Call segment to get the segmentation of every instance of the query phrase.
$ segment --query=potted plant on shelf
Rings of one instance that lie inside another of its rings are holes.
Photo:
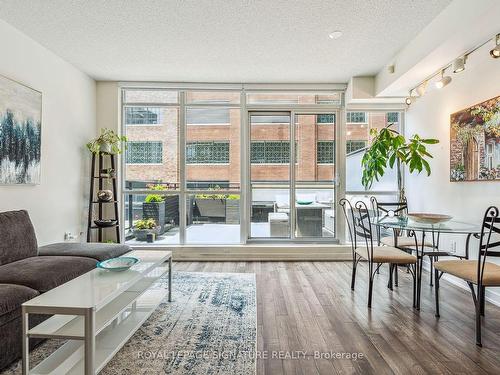
[[[430,139],[422,138],[416,134],[408,139],[390,127],[395,124],[390,124],[379,131],[375,128],[370,131],[372,142],[370,146],[366,151],[362,159],[362,185],[368,190],[374,182],[379,180],[384,174],[387,168],[392,168],[396,165],[398,191],[398,198],[400,202],[405,201],[405,193],[402,181],[402,169],[403,165],[408,166],[410,173],[416,172],[421,173],[424,169],[429,177],[431,173],[430,163],[425,159],[433,157],[427,150],[426,145],[436,144],[440,142],[436,139]]]
[[[89,150],[91,152],[95,154],[121,154],[126,147],[127,136],[120,136],[114,131],[110,129],[104,128],[101,131],[100,136],[86,144],[86,146]]]
[[[133,233],[137,241],[147,241],[148,234],[154,234],[155,236],[159,234],[159,230],[160,228],[157,224],[155,220],[150,218],[151,219],[143,219],[137,220],[134,225]]]

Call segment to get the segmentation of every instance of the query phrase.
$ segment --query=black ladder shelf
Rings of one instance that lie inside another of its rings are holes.
[[[102,176],[102,172],[104,165],[104,157],[109,157],[109,164],[116,174],[115,161],[115,154],[100,153],[97,155],[92,152],[91,176],[89,202],[88,222],[87,235],[87,242],[92,242],[92,230],[97,230],[97,242],[102,242],[103,238],[103,231],[108,228],[115,229],[116,235],[116,243],[120,243],[120,234],[117,193],[116,176]],[[97,219],[101,220],[104,219],[104,205],[112,203],[114,210],[114,217],[110,219],[117,220],[115,225],[103,227],[95,225],[93,221]],[[98,199],[97,192],[104,189],[105,181],[111,180],[111,188],[113,195],[113,200],[109,201],[102,201]],[[97,207],[97,215],[94,217],[95,210]],[[97,179],[97,190],[95,183]]]

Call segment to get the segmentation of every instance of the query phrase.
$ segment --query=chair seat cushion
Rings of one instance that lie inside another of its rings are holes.
[[[97,261],[91,258],[64,256],[38,256],[21,260],[4,265],[0,267],[0,283],[22,285],[43,293],[56,287],[95,268]]]
[[[27,287],[19,285],[7,284],[0,284],[0,326],[1,326],[14,319],[20,317],[20,312],[21,304],[39,295],[37,291]]]
[[[398,236],[397,241],[397,245],[398,247],[415,249],[415,239],[414,237],[402,236]],[[395,245],[394,237],[392,236],[388,236],[390,237],[385,237],[381,238],[380,242],[385,245],[387,246],[394,247]],[[426,247],[431,247],[433,246],[432,242],[426,241],[424,243]],[[419,247],[422,245],[422,240],[417,237],[417,243]]]
[[[55,243],[39,247],[38,251],[38,255],[45,256],[72,256],[87,257],[102,261],[120,256],[132,250],[128,245],[107,243],[67,243]]]
[[[412,264],[416,263],[416,256],[396,248],[387,246],[385,247],[373,247],[373,261],[376,263],[383,263],[406,264]],[[366,247],[361,247],[356,249],[356,253],[368,261],[368,255]]]
[[[476,284],[477,280],[478,262],[471,260],[442,260],[434,263],[435,269],[452,275],[472,283]],[[488,262],[485,261],[483,277],[483,285],[488,286],[500,286],[500,265]]]

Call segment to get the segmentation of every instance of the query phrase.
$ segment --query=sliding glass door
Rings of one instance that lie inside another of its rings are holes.
[[[290,225],[290,210],[291,204],[290,200],[291,154],[291,112],[250,112],[249,117],[250,136],[249,155],[249,172],[251,203],[249,212],[250,218],[250,238],[270,238],[287,239],[291,238]]]
[[[337,112],[315,113],[288,111],[251,111],[248,118],[249,128],[249,161],[250,203],[248,212],[250,225],[249,239],[295,240],[317,240],[335,237],[334,189],[335,173],[335,128]]]

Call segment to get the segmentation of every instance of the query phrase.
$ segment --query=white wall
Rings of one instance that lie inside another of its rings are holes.
[[[0,74],[29,86],[42,92],[42,149],[41,184],[36,186],[0,186],[0,211],[27,208],[34,224],[38,240],[40,245],[63,240],[64,232],[69,231],[78,234],[85,230],[89,179],[90,157],[84,146],[87,141],[96,135],[96,88],[95,81],[45,48],[0,19],[0,43],[3,52],[0,58]]]
[[[449,164],[450,158],[450,114],[496,96],[500,95],[500,59],[492,59],[488,54],[493,45],[489,45],[482,48],[469,57],[465,71],[459,74],[452,74],[453,81],[443,89],[430,91],[411,105],[407,113],[406,134],[411,135],[417,133],[423,137],[440,139],[440,144],[428,147],[434,158],[431,163],[433,174],[427,178],[425,174],[406,176],[407,190],[410,211],[433,212],[449,214],[458,220],[480,223],[486,209],[490,205],[500,206],[500,182],[450,182],[449,177],[450,168]],[[443,236],[441,243],[443,248],[449,250],[451,246],[451,241],[456,240],[459,253],[464,247],[464,236]],[[493,289],[486,295],[500,305],[500,289]],[[473,257],[477,257],[477,241],[472,241]]]

